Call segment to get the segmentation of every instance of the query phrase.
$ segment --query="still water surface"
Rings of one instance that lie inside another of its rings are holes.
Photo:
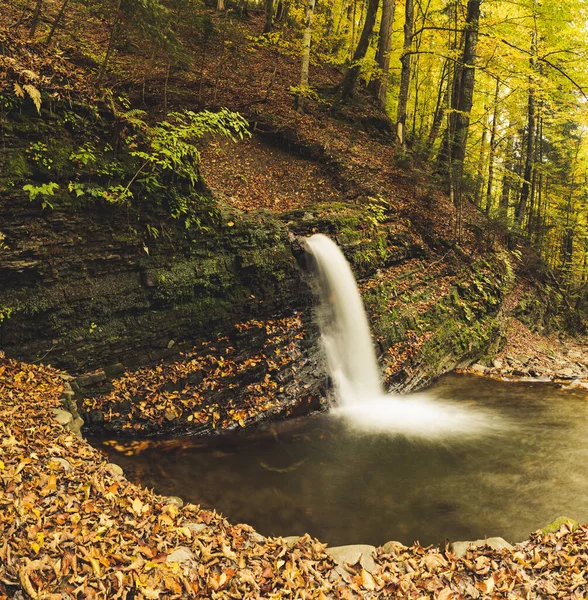
[[[409,544],[418,539],[423,544],[500,535],[511,542],[523,540],[533,531],[561,515],[588,522],[588,395],[584,392],[562,390],[547,384],[507,383],[470,376],[449,375],[427,390],[434,396],[487,409],[512,424],[508,430],[473,439],[422,441],[397,435],[369,434],[353,431],[328,414],[282,423],[232,444],[213,448],[202,446],[202,441],[188,438],[171,447],[154,447],[129,458],[104,445],[112,460],[123,467],[128,477],[166,495],[177,495],[190,502],[217,509],[234,522],[246,522],[265,535],[300,535],[307,532],[332,545],[362,543],[378,545],[393,539]]]

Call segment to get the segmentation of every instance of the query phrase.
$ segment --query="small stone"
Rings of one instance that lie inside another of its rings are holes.
[[[81,439],[82,437],[81,429],[84,424],[84,422],[82,418],[78,416],[73,419],[68,425],[68,427],[73,434],[77,437]]]
[[[62,425],[66,426],[73,421],[73,415],[69,412],[62,409],[53,409],[52,411],[58,423]]]
[[[113,477],[122,477],[124,476],[124,472],[122,468],[114,463],[108,463],[105,468]]]
[[[185,525],[193,534],[198,535],[208,528],[207,524],[202,523],[198,523],[190,522]]]
[[[106,374],[104,370],[100,370],[90,374],[79,376],[76,380],[77,384],[81,387],[87,387],[98,384],[103,382],[107,379]]]
[[[504,364],[503,360],[497,358],[493,360],[493,366],[498,369],[500,369],[502,368]]]
[[[189,548],[181,546],[183,547],[179,547],[171,553],[166,557],[166,562],[176,562],[180,564],[185,563],[195,563],[195,556]]]
[[[265,537],[258,533],[258,532],[255,531],[250,534],[250,538],[254,543],[258,543],[260,544],[265,542]]]
[[[488,546],[496,550],[500,550],[507,549],[512,550],[514,547],[501,537],[493,537],[485,539],[480,539],[473,541],[463,541],[453,542],[450,546],[456,557],[461,558],[465,556],[466,552],[470,547],[479,548],[484,546]]]
[[[173,339],[169,341],[167,345],[167,349],[171,349],[175,344],[175,342]]]
[[[282,538],[286,544],[290,547],[291,547],[296,544],[296,543],[300,538],[300,536],[287,536]]]
[[[471,366],[471,371],[475,373],[485,374],[487,370],[487,368],[479,363],[476,363]]]
[[[71,386],[67,385],[67,387],[62,391],[61,395],[61,399],[67,401],[65,402],[69,402],[75,399],[75,393],[71,387]]]
[[[171,422],[172,420],[173,422],[176,418],[176,416],[174,412],[170,410],[167,410],[164,414],[165,419]]]
[[[325,551],[332,557],[339,567],[343,567],[343,563],[355,564],[359,561],[362,567],[367,571],[371,573],[375,570],[376,565],[372,555],[376,552],[376,547],[369,545],[351,545],[328,548]]]
[[[181,497],[175,496],[166,496],[165,499],[167,504],[170,504],[176,506],[177,508],[181,508],[184,506],[184,502]]]
[[[521,365],[526,366],[527,366],[530,361],[530,357],[525,355],[524,355],[520,354],[522,355],[517,355],[516,359]]]
[[[578,375],[576,369],[569,367],[568,368],[562,369],[558,374],[559,378],[571,379],[575,379]]]
[[[388,541],[381,547],[383,552],[386,554],[394,554],[403,552],[407,548],[403,544],[397,541]]]
[[[120,376],[124,373],[125,369],[124,365],[121,363],[116,363],[104,368],[104,371],[108,379],[112,379],[116,378]]]

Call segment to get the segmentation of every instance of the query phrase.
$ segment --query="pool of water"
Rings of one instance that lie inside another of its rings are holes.
[[[397,434],[369,434],[346,427],[341,420],[328,414],[273,425],[266,430],[219,447],[204,446],[201,440],[187,438],[150,447],[138,454],[128,457],[94,440],[134,480],[163,493],[218,510],[233,522],[246,522],[265,535],[300,535],[307,532],[332,545],[359,543],[381,544],[389,540],[427,544],[460,539],[500,536],[512,542],[523,539],[561,514],[588,522],[588,395],[584,392],[562,390],[547,384],[502,382],[470,376],[449,375],[427,390],[435,397],[486,409],[511,426],[482,436],[424,441]]]

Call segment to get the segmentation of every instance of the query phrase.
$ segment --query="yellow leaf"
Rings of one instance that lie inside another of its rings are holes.
[[[32,100],[39,114],[40,114],[41,100],[41,95],[38,89],[34,86],[30,84],[25,84],[23,87],[28,94]]]
[[[6,470],[5,469],[5,465],[3,461],[1,459],[0,462],[0,471]]]
[[[21,86],[17,83],[15,81],[14,86],[15,95],[18,97],[23,98],[24,98],[24,91]]]
[[[140,515],[144,506],[142,502],[139,498],[137,498],[133,501],[132,506],[132,510],[138,515]]]
[[[90,556],[89,560],[91,564],[95,574],[97,577],[101,577],[100,563],[99,562],[96,558]]]
[[[234,226],[234,222],[233,221],[229,221],[228,223],[227,221],[227,225],[228,227],[232,227]]]

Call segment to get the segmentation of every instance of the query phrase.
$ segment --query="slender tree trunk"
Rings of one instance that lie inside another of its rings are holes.
[[[217,5],[216,10],[220,12],[225,10],[225,0],[217,0]]]
[[[312,23],[315,6],[315,0],[308,0],[305,16],[305,28],[303,38],[303,47],[301,61],[301,70],[300,85],[302,93],[305,88],[309,88],[309,71],[310,55],[312,36]],[[302,94],[297,97],[297,109],[299,113],[303,113],[304,98]]]
[[[48,46],[49,45],[62,19],[69,1],[70,0],[64,0],[62,4],[59,12],[54,21],[48,37],[46,42]]]
[[[533,78],[531,75],[529,85],[527,112],[527,131],[526,146],[525,163],[522,187],[516,213],[516,220],[519,227],[521,227],[526,215],[534,161],[535,131],[535,92]],[[537,41],[536,30],[532,34],[532,42],[531,46],[532,54],[530,61],[531,70],[535,70],[535,63],[534,54],[536,53]]]
[[[37,0],[34,13],[32,19],[29,32],[29,37],[34,38],[38,24],[41,11],[43,2],[43,0]]]
[[[492,193],[494,173],[494,164],[497,144],[496,141],[497,129],[498,107],[500,88],[500,80],[496,77],[496,82],[491,130],[490,138],[489,151],[488,179],[487,183],[486,192],[485,211],[487,215],[489,215],[492,207]]]
[[[116,8],[112,26],[109,38],[109,41],[106,54],[103,62],[96,82],[96,86],[100,87],[104,75],[111,55],[114,43],[117,27],[120,20],[120,11],[122,3],[122,0],[118,0],[117,6]]]
[[[409,89],[411,70],[411,56],[410,52],[412,43],[413,28],[414,20],[414,4],[413,0],[405,0],[404,44],[401,59],[401,75],[397,113],[396,134],[396,144],[403,147],[405,146],[405,132]]]
[[[338,89],[338,95],[339,101],[344,101],[350,98],[353,94],[356,82],[360,72],[360,62],[366,55],[372,33],[374,27],[379,4],[379,0],[369,0],[364,26],[357,47],[353,56],[352,63],[348,69],[345,76]]]
[[[478,207],[482,207],[482,191],[484,184],[485,175],[484,175],[486,159],[486,153],[488,130],[487,131],[488,115],[488,109],[485,104],[484,109],[483,124],[482,122],[483,129],[480,144],[480,148],[476,178],[476,188],[474,194],[474,202]]]
[[[433,115],[433,119],[427,142],[427,155],[430,156],[434,145],[440,131],[445,112],[445,108],[448,104],[450,87],[447,82],[448,78],[447,76],[448,60],[446,60],[443,65],[439,82],[436,104]]]
[[[537,215],[539,208],[539,206],[535,204],[537,184],[537,169],[535,163],[535,158],[538,154],[539,121],[539,118],[536,118],[536,122],[534,138],[533,159],[533,165],[529,198],[529,205],[527,226],[527,230],[530,240],[532,240],[536,227]]]
[[[352,9],[351,21],[352,25],[351,34],[351,41],[349,49],[349,57],[352,61],[355,45],[356,30],[357,26],[356,21],[357,3],[357,0],[353,0]]]
[[[274,14],[273,16],[274,6],[274,0],[266,0],[265,5],[265,24],[264,28],[263,33],[268,33],[272,30],[273,26],[273,20]]]
[[[383,0],[382,15],[381,19],[379,41],[376,57],[376,61],[380,69],[380,75],[372,81],[370,88],[377,100],[381,108],[385,111],[387,102],[387,90],[390,66],[390,54],[395,7],[395,0]]]
[[[30,0],[27,0],[27,1],[24,6],[19,18],[15,24],[13,26],[14,28],[18,28],[23,22],[27,12],[28,12],[30,5]]]

